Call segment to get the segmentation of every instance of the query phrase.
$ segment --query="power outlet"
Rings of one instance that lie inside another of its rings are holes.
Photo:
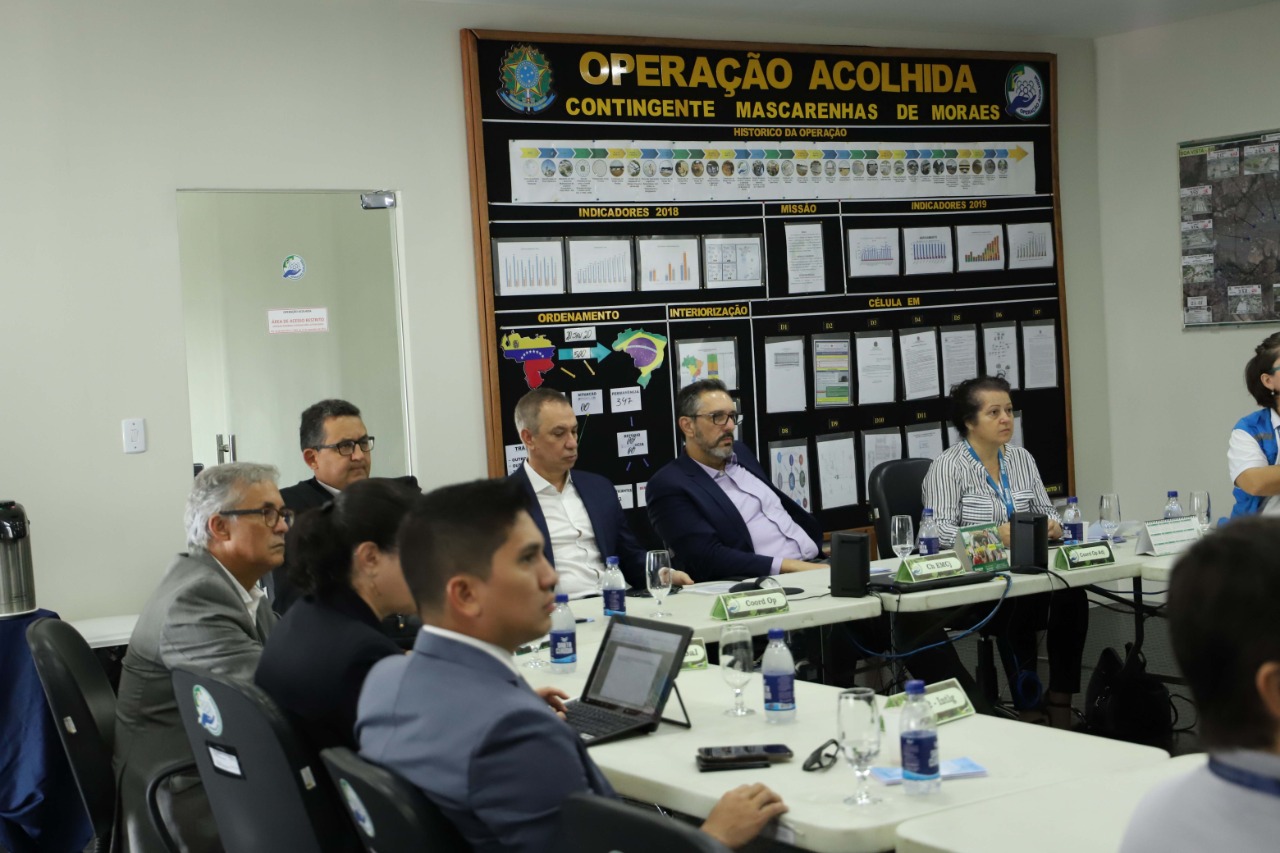
[[[147,448],[146,436],[145,419],[141,418],[131,418],[122,420],[123,441],[124,453],[133,454],[145,452]]]

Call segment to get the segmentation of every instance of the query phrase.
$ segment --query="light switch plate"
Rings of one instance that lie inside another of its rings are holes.
[[[124,453],[131,454],[146,452],[147,447],[146,438],[145,419],[141,418],[131,418],[122,420],[123,440]]]

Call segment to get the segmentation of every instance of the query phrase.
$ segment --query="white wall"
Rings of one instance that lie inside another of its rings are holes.
[[[417,473],[425,487],[486,473],[458,29],[463,26],[683,37],[1058,52],[1060,80],[1060,150],[1080,492],[1094,495],[1109,477],[1106,351],[1101,310],[1094,48],[1086,41],[877,31],[815,23],[552,13],[517,6],[477,8],[419,2],[302,2],[298,0],[118,0],[8,0],[0,41],[1,116],[0,179],[7,198],[0,213],[0,336],[8,362],[0,405],[0,496],[22,500],[31,516],[39,601],[73,618],[137,611],[182,539],[180,515],[189,480],[190,428],[187,404],[175,195],[177,188],[394,188],[402,191]],[[119,419],[147,417],[150,449],[138,457],[121,454]],[[1112,397],[1126,398],[1139,383],[1129,374]],[[280,422],[292,430],[298,412],[281,411]],[[1160,387],[1177,381],[1156,365]]]
[[[1182,331],[1177,144],[1184,141],[1280,127],[1280,91],[1277,87],[1276,37],[1280,34],[1280,3],[1101,39],[1097,43],[1099,92],[1098,147],[1107,362],[1112,478],[1104,483],[1120,494],[1126,518],[1157,517],[1167,489],[1188,490],[1210,489],[1215,516],[1230,515],[1231,499],[1225,456],[1228,434],[1237,418],[1257,408],[1243,386],[1242,371],[1256,344],[1276,329],[1275,325]]]

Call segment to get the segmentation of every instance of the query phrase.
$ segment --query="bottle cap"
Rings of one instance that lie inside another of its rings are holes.
[[[606,558],[606,565],[613,566],[619,564],[619,559],[615,556],[610,556]]]
[[[1067,502],[1069,504],[1073,504],[1078,503],[1077,498],[1074,496],[1070,496],[1072,497],[1068,497]]]
[[[1167,492],[1167,497],[1172,498],[1176,498],[1178,494],[1176,490],[1171,490]]]
[[[906,681],[905,690],[908,695],[923,695],[925,692],[925,681],[916,679]]]
[[[784,637],[784,630],[780,628],[770,628],[768,631],[768,640],[782,640]]]
[[[925,507],[923,511],[923,517],[932,517],[934,513],[932,507]]]
[[[568,603],[569,598],[567,593],[556,593],[555,596],[555,603]]]

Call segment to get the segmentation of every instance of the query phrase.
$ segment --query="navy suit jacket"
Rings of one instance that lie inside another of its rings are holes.
[[[659,469],[648,482],[646,499],[651,524],[671,552],[674,567],[690,574],[695,581],[767,575],[771,572],[773,555],[757,555],[745,521],[725,493],[685,451],[676,459]],[[821,549],[822,529],[817,519],[773,486],[760,464],[745,444],[734,442],[738,464],[767,484],[778,496],[784,509]]]
[[[575,469],[571,474],[574,485],[585,504],[597,544],[603,557],[618,556],[625,579],[633,587],[645,590],[645,551],[631,531],[612,482],[603,476]],[[508,478],[521,484],[529,499],[528,511],[544,537],[546,558],[554,567],[555,561],[546,520],[523,464]]]
[[[545,853],[556,848],[560,809],[568,796],[585,790],[612,797],[612,788],[587,753],[579,737],[511,668],[474,646],[422,631],[411,654],[385,658],[371,669],[360,697],[356,731],[363,758],[393,770],[421,789],[442,811],[478,853]]]

